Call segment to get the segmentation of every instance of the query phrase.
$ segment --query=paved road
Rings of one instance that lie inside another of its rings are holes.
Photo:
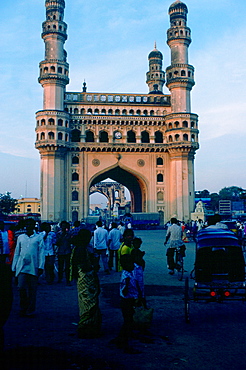
[[[75,284],[71,287],[67,287],[63,284],[46,285],[41,279],[38,291],[38,314],[34,319],[18,317],[18,295],[15,287],[14,292],[15,298],[11,315],[6,325],[6,355],[10,360],[10,365],[5,369],[65,370],[80,369],[115,369],[119,370],[128,369],[138,370],[145,369],[158,370],[162,369],[211,370],[223,370],[244,369],[246,361],[245,348],[246,318],[246,305],[240,302],[224,304],[202,304],[191,303],[191,324],[186,324],[184,318],[184,305],[183,300],[184,282],[179,282],[176,276],[169,276],[166,265],[165,248],[163,244],[165,233],[162,229],[151,231],[136,231],[136,235],[143,239],[142,249],[146,251],[146,259],[145,281],[147,301],[155,309],[153,323],[151,328],[154,344],[147,344],[134,340],[132,344],[143,352],[139,355],[126,355],[121,351],[109,345],[109,341],[117,335],[122,322],[122,318],[119,303],[119,285],[120,273],[113,272],[108,276],[100,271],[99,276],[101,287],[100,305],[103,317],[102,334],[100,338],[88,340],[78,339],[76,335],[76,326],[78,319],[77,292]],[[193,267],[195,243],[188,243],[185,264],[188,276]]]

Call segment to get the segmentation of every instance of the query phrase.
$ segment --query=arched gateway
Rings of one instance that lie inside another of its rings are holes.
[[[188,63],[188,48],[191,41],[191,31],[186,25],[188,9],[186,5],[178,0],[169,7],[170,25],[167,34],[167,42],[171,50],[171,64],[166,70],[166,85],[171,95],[163,94],[163,86],[165,82],[165,73],[162,69],[163,55],[155,48],[149,55],[149,70],[146,76],[149,92],[144,94],[96,93],[88,92],[85,82],[81,92],[67,92],[65,86],[69,83],[68,72],[69,68],[64,47],[67,36],[66,32],[67,26],[64,19],[65,0],[46,0],[46,19],[43,25],[42,37],[45,44],[45,59],[40,64],[40,73],[39,80],[44,90],[43,110],[36,112],[36,146],[41,156],[41,212],[43,220],[61,221],[62,219],[71,220],[75,218],[84,219],[88,216],[90,188],[105,179],[110,178],[127,187],[131,193],[132,212],[163,212],[166,221],[173,216],[186,221],[194,209],[194,158],[198,145],[198,115],[191,113],[190,92],[194,84],[194,67]]]

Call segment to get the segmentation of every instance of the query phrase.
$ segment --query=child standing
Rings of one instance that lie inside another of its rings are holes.
[[[121,348],[127,353],[136,354],[141,352],[129,346],[129,340],[132,334],[133,322],[134,308],[136,300],[140,298],[140,291],[136,275],[134,272],[134,262],[131,254],[126,254],[121,257],[121,265],[123,269],[122,272],[120,286],[120,290],[121,308],[124,321],[119,334],[117,338],[110,342],[117,345],[117,347]]]

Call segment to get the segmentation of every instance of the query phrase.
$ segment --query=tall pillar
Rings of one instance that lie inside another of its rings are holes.
[[[199,146],[198,141],[198,131],[197,127],[198,115],[191,113],[191,104],[190,93],[194,84],[194,67],[188,63],[188,49],[191,42],[191,30],[187,26],[187,20],[188,8],[182,1],[178,0],[169,7],[170,23],[170,27],[167,32],[167,43],[170,48],[171,54],[171,64],[166,70],[167,86],[171,94],[171,105],[172,113],[166,116],[166,123],[167,127],[166,134],[166,142],[169,144],[168,149],[170,161],[170,168],[171,174],[169,184],[168,183],[170,197],[169,208],[171,217],[175,215],[179,219],[185,221],[190,220],[190,213],[194,211],[194,155]]]
[[[35,146],[39,150],[41,158],[41,214],[42,220],[57,221],[64,219],[66,212],[67,205],[66,194],[66,151],[67,153],[70,136],[69,121],[70,117],[68,113],[64,111],[64,97],[66,85],[69,83],[68,72],[70,67],[66,61],[66,52],[64,49],[64,44],[67,38],[66,30],[68,25],[63,21],[65,4],[65,0],[45,0],[46,12],[46,18],[42,26],[43,30],[42,35],[45,45],[45,59],[39,64],[40,70],[39,82],[43,88],[43,110],[36,112],[36,141]]]

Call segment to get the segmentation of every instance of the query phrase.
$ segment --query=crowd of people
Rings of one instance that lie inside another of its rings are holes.
[[[99,304],[100,285],[97,273],[102,265],[105,274],[110,274],[113,269],[121,272],[121,282],[119,292],[121,299],[121,306],[123,318],[123,325],[115,344],[126,351],[132,353],[133,349],[129,347],[128,342],[132,328],[134,308],[133,307],[137,298],[145,305],[143,273],[145,267],[144,252],[140,250],[142,242],[141,238],[135,238],[133,230],[122,225],[118,225],[114,222],[110,225],[110,229],[105,228],[101,221],[97,222],[92,233],[85,225],[76,220],[72,228],[67,221],[62,221],[58,228],[52,230],[51,225],[45,221],[39,225],[31,218],[18,225],[15,230],[4,231],[4,221],[0,222],[0,310],[1,350],[4,342],[3,327],[10,313],[12,304],[12,285],[14,280],[17,286],[19,295],[20,317],[33,317],[36,313],[36,298],[39,279],[41,275],[48,284],[63,283],[64,275],[67,287],[71,285],[74,280],[77,284],[79,311],[78,336],[82,338],[95,337],[101,334],[101,314]]]
[[[104,275],[110,275],[113,269],[121,274],[121,279],[119,292],[123,319],[123,324],[118,336],[112,342],[118,347],[123,348],[125,352],[136,353],[137,351],[129,346],[129,340],[132,331],[134,308],[136,301],[144,307],[146,306],[144,287],[145,252],[141,250],[142,240],[134,235],[134,230],[112,221],[109,229],[105,227],[101,221],[97,222],[92,233],[84,224],[76,221],[72,227],[68,221],[62,221],[57,228],[52,230],[50,223],[44,222],[39,225],[32,219],[27,219],[24,224],[22,220],[14,230],[4,230],[4,222],[0,220],[0,349],[3,349],[3,327],[10,313],[12,304],[12,289],[13,281],[17,284],[19,296],[19,316],[24,317],[34,317],[36,312],[36,296],[40,275],[44,278],[48,285],[56,283],[62,284],[64,277],[67,286],[71,285],[74,280],[77,284],[79,311],[78,336],[82,338],[95,337],[100,335],[102,319],[99,305],[100,285],[98,275],[99,268],[103,269]],[[187,234],[194,238],[199,230],[205,227],[226,227],[218,218],[214,217],[206,224],[199,220],[189,226],[179,222],[173,217],[168,225],[166,237],[164,244],[168,243],[167,254],[167,262],[170,274],[174,274],[174,252],[177,247],[185,249],[184,243],[187,242]],[[242,231],[243,238],[246,234],[246,226]]]

